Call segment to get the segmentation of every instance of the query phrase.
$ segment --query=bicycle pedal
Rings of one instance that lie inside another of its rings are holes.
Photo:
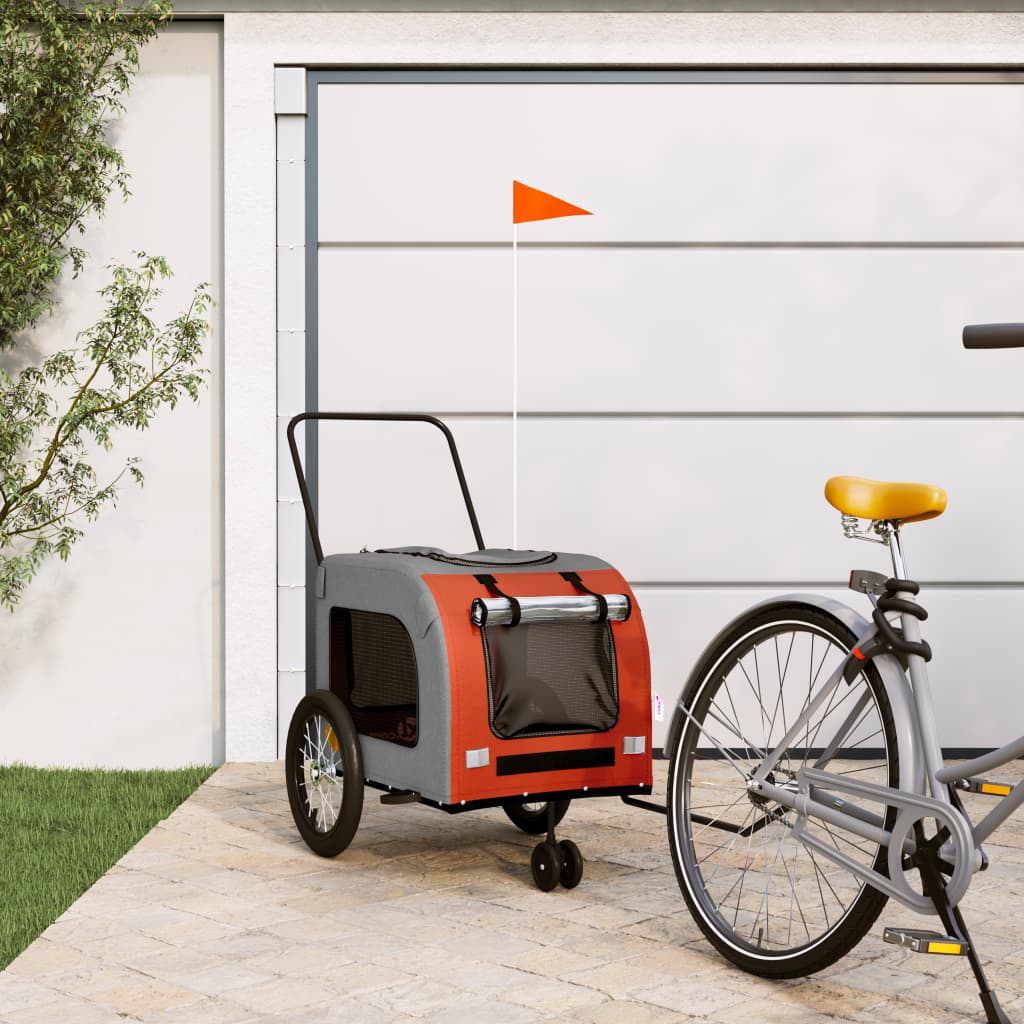
[[[1010,795],[1014,787],[1010,784],[994,782],[979,778],[971,778],[960,781],[957,786],[960,790],[972,793],[979,793],[984,795],[1005,797]]]
[[[883,932],[883,941],[901,946],[918,953],[961,956],[968,954],[969,944],[953,937],[926,930],[886,927]]]

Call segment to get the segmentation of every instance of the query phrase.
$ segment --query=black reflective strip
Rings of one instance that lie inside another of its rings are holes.
[[[511,620],[508,625],[513,626],[518,625],[521,619],[521,608],[519,602],[516,598],[501,591],[498,586],[494,576],[487,574],[481,574],[473,576],[477,581],[486,587],[492,595],[509,601],[511,608]]]
[[[582,592],[595,597],[599,604],[599,616],[596,621],[599,623],[605,623],[608,619],[608,605],[605,596],[592,590],[583,583],[578,573],[570,571],[561,572],[561,576]]]
[[[615,763],[615,747],[603,747],[577,750],[550,751],[530,754],[500,756],[496,758],[496,775],[502,776],[587,768],[613,767]]]

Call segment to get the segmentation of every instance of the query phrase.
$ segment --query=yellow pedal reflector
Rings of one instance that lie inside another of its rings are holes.
[[[1013,787],[1009,785],[984,782],[980,785],[979,792],[983,794],[998,796],[1008,796],[1012,790]]]
[[[958,940],[954,937],[933,931],[905,928],[896,928],[886,927],[883,932],[883,941],[901,946],[917,953],[960,956],[968,953],[968,944]]]

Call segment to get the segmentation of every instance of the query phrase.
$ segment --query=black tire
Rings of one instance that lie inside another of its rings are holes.
[[[828,966],[850,951],[875,921],[888,898],[850,871],[795,839],[792,829],[797,814],[749,793],[745,781],[764,761],[759,752],[773,749],[858,639],[843,622],[809,605],[793,604],[752,612],[740,619],[708,649],[686,687],[677,745],[670,752],[668,791],[668,834],[677,879],[690,910],[706,937],[724,957],[750,973],[776,978],[805,976]],[[804,764],[894,787],[899,785],[898,744],[887,694],[875,667],[870,662],[848,687],[843,681],[818,710],[805,733],[797,738],[774,770],[776,784],[789,783]],[[814,819],[806,819],[807,834],[824,840],[862,864],[886,874],[886,849]],[[830,741],[843,726],[843,743],[827,762],[821,761]],[[879,805],[876,809],[891,825],[895,812]]]
[[[329,691],[317,690],[303,698],[297,706],[290,724],[286,744],[286,778],[289,801],[295,823],[301,836],[313,852],[324,857],[335,857],[349,845],[358,828],[363,804],[364,778],[358,737],[349,712],[339,698]]]
[[[547,832],[547,802],[509,801],[502,804],[502,808],[510,820],[525,833],[533,835],[540,835]],[[554,825],[560,823],[569,808],[571,801],[567,799],[554,801]]]
[[[558,885],[562,864],[562,853],[556,845],[544,841],[534,848],[531,858],[531,871],[533,879],[538,888],[545,892],[551,891]]]
[[[583,857],[577,845],[572,840],[564,839],[557,844],[562,858],[559,880],[563,887],[570,889],[575,888],[580,883],[583,873]]]

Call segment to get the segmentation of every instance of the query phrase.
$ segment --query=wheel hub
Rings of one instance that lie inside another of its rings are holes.
[[[312,761],[310,764],[310,779],[314,786],[318,785],[324,779],[332,779],[336,777],[336,772],[335,765],[328,763],[326,764],[320,761]]]
[[[776,803],[770,796],[762,792],[759,784],[754,781],[758,768],[747,774],[747,795],[751,802],[756,806],[763,808]],[[764,779],[764,783],[796,793],[799,785],[795,775],[787,772],[785,779],[776,773],[777,769],[768,773]]]

